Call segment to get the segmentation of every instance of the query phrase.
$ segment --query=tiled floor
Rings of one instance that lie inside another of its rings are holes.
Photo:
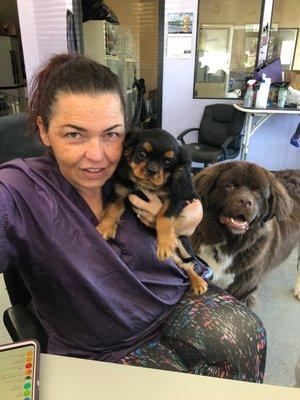
[[[294,372],[297,358],[300,357],[300,301],[296,300],[292,293],[296,272],[297,253],[293,252],[289,259],[280,267],[267,276],[259,288],[258,295],[260,303],[256,310],[256,312],[262,320],[267,330],[268,338],[268,350],[265,383],[286,386],[294,386],[295,382]],[[3,311],[10,305],[3,281],[3,277],[0,275],[0,315],[3,315]],[[2,323],[0,323],[0,344],[6,343],[11,341]]]

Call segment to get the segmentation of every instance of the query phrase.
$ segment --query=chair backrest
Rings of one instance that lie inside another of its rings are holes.
[[[1,117],[0,118],[0,164],[20,157],[34,157],[42,155],[45,153],[45,147],[39,142],[38,138],[29,136],[26,133],[26,120],[25,113],[18,114],[13,114]]]
[[[31,137],[26,134],[26,118],[25,113],[19,113],[0,117],[0,164],[14,159],[20,157],[33,157],[42,155],[45,153],[45,149],[37,138]],[[4,274],[4,278],[9,297],[12,305],[19,304],[29,304],[31,297],[27,289],[24,284],[23,280],[14,264],[10,264],[7,268]]]
[[[215,147],[220,147],[227,137],[232,135],[238,137],[228,147],[238,151],[240,147],[240,135],[242,130],[245,114],[236,109],[230,104],[214,104],[206,106],[202,118],[200,125],[198,137],[198,141],[207,145]]]
[[[17,304],[22,304],[27,305],[31,300],[31,296],[28,291],[20,274],[16,266],[13,263],[9,264],[4,273],[4,279],[7,291],[10,301],[13,306]]]

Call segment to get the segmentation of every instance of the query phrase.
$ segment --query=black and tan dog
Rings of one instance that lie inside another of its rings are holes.
[[[187,152],[176,140],[172,135],[162,129],[147,129],[149,130],[131,131],[127,133],[122,157],[115,173],[114,195],[110,204],[105,208],[103,217],[97,229],[106,240],[116,236],[117,224],[125,209],[125,201],[128,195],[146,189],[155,193],[163,201],[163,206],[157,218],[156,224],[157,238],[157,256],[162,261],[172,256],[178,266],[186,270],[195,293],[200,294],[205,292],[207,284],[194,270],[194,260],[185,241],[177,237],[174,226],[177,218],[187,203],[192,201],[197,197],[193,187],[191,176],[191,161]]]

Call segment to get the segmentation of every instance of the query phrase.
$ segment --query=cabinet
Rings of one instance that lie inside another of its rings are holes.
[[[136,90],[133,85],[137,75],[137,63],[134,54],[134,41],[130,26],[114,25],[106,21],[92,20],[83,23],[83,30],[84,52],[86,56],[110,68],[119,78],[121,87],[125,100],[129,119],[133,116],[137,95]]]

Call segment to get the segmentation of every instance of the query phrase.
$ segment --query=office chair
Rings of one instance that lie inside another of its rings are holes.
[[[239,154],[241,145],[243,122],[244,124],[245,114],[236,109],[230,104],[215,104],[206,106],[203,115],[199,128],[193,128],[187,129],[181,133],[177,138],[189,151],[193,162],[203,163],[205,167],[210,164],[222,161],[228,159],[235,159]],[[184,138],[188,133],[194,131],[198,131],[198,139],[197,143],[186,144]]]
[[[8,294],[12,307],[11,307],[4,311],[3,320],[5,326],[13,342],[28,339],[36,339],[39,343],[42,352],[47,352],[47,346],[48,338],[41,324],[30,310],[30,305],[31,297],[15,264],[9,264],[4,273],[4,279]]]
[[[12,307],[5,311],[3,317],[4,324],[13,341],[36,338],[40,344],[42,351],[46,351],[47,347],[47,337],[40,323],[33,315],[28,307],[30,303],[31,297],[27,289],[24,284],[16,265],[10,264],[4,273],[4,279]],[[33,157],[45,154],[45,149],[36,138],[26,136],[26,119],[24,113],[19,113],[0,117],[0,164],[19,157]]]

